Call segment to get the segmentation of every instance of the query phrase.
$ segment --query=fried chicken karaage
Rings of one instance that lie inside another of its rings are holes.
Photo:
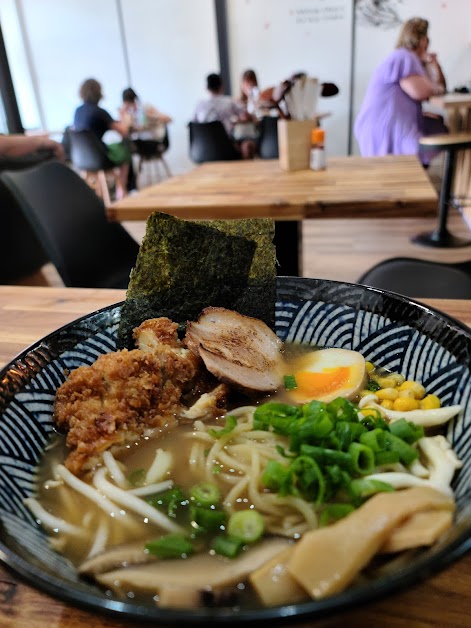
[[[116,454],[145,435],[150,435],[170,427],[189,409],[183,402],[184,395],[197,387],[203,371],[201,360],[182,345],[177,335],[177,325],[165,317],[146,321],[133,332],[138,348],[133,350],[123,350],[100,356],[93,365],[80,367],[70,373],[66,382],[58,389],[55,402],[55,420],[59,429],[67,432],[66,442],[69,452],[65,463],[68,469],[78,476],[93,468],[99,461],[103,452],[110,449]]]

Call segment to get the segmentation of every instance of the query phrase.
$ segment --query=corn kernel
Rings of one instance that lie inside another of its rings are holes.
[[[412,397],[398,397],[393,403],[393,410],[401,412],[405,412],[418,409],[419,407],[419,401]]]
[[[433,409],[437,409],[441,407],[441,403],[439,398],[436,395],[430,394],[420,401],[420,408],[424,410]]]
[[[395,381],[395,385],[398,386],[399,386],[405,381],[405,377],[401,374],[397,373],[391,373],[388,377],[393,380]]]
[[[415,399],[423,399],[426,393],[425,388],[418,382],[409,380],[405,380],[399,387],[399,391],[411,390],[414,394]]]
[[[395,380],[389,377],[378,377],[377,380],[378,384],[383,388],[394,388],[396,385]]]
[[[394,388],[384,388],[379,390],[375,393],[378,398],[378,399],[385,400],[383,399],[393,400],[397,399],[399,395],[399,392]]]
[[[370,362],[366,361],[365,364],[365,366],[367,373],[371,373],[375,368],[375,366]]]
[[[359,393],[361,398],[369,395],[376,394],[376,393],[370,390],[364,389]]]
[[[386,409],[392,410],[394,408],[394,404],[393,400],[389,399],[383,399],[380,405]]]
[[[378,415],[378,410],[377,410],[374,408],[364,407],[361,411],[364,416],[373,416],[375,419]]]
[[[398,392],[398,396],[404,398],[410,398],[415,399],[415,396],[414,391],[410,390],[403,390]]]

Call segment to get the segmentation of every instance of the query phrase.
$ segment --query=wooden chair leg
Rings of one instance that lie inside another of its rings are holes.
[[[100,191],[98,183],[97,176],[95,172],[87,171],[81,171],[80,173],[82,177],[85,181],[94,191],[94,192],[100,196]]]
[[[97,171],[97,176],[101,193],[105,207],[110,207],[111,201],[109,191],[105,173],[103,170]]]
[[[160,156],[160,160],[165,170],[167,177],[172,177],[172,174],[168,165],[166,161],[163,156]]]

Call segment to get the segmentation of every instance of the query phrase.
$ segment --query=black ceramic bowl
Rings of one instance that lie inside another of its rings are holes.
[[[278,278],[275,328],[281,339],[328,347],[352,349],[360,352],[370,361],[423,383],[428,392],[439,395],[444,405],[462,404],[464,411],[448,425],[447,436],[464,466],[456,476],[453,485],[457,502],[456,525],[440,542],[392,574],[348,590],[325,600],[274,608],[171,610],[110,597],[94,585],[80,579],[69,562],[50,549],[43,531],[23,504],[23,499],[34,494],[37,464],[52,434],[52,413],[55,390],[64,380],[64,371],[92,362],[101,354],[115,350],[117,327],[120,315],[119,304],[86,316],[48,336],[24,352],[3,369],[0,380],[0,558],[32,585],[68,602],[136,621],[195,624],[253,622],[278,622],[310,619],[374,599],[416,582],[447,565],[471,547],[471,449],[469,442],[471,435],[471,333],[465,326],[441,313],[397,295],[361,286],[313,279]]]

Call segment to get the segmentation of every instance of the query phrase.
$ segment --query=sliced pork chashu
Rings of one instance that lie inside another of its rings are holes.
[[[246,391],[265,392],[276,390],[282,384],[282,343],[273,331],[262,321],[248,317],[224,308],[208,307],[201,314],[197,321],[188,323],[185,339],[185,343],[193,352],[201,357],[207,369],[221,381],[234,385]]]

